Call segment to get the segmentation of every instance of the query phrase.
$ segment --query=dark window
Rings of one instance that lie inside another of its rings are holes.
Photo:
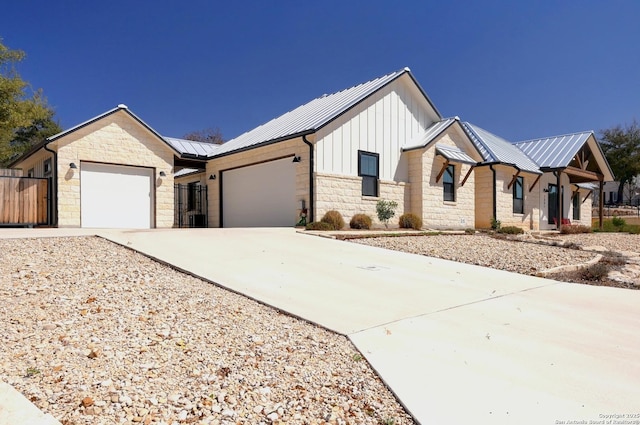
[[[34,177],[34,168],[32,168],[28,170],[27,177]]]
[[[198,201],[200,200],[199,193],[200,189],[199,185],[201,184],[198,182],[188,183],[187,207],[188,211],[199,209]]]
[[[362,196],[368,196],[377,197],[378,195],[379,160],[379,154],[366,152],[362,151],[358,151],[358,175],[362,177]]]
[[[517,177],[513,186],[513,212],[519,214],[524,214],[524,207],[523,184],[523,177]]]
[[[455,187],[454,183],[455,169],[454,165],[448,165],[445,170],[443,177],[443,193],[444,201],[455,201]]]
[[[49,177],[51,174],[52,169],[51,168],[51,160],[50,158],[46,160],[45,159],[43,166],[44,177]]]
[[[575,191],[573,197],[573,220],[580,220],[580,206],[581,204],[580,199],[580,195],[578,191]]]

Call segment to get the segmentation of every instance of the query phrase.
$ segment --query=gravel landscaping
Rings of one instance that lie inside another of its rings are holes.
[[[563,265],[582,263],[595,258],[594,253],[539,244],[525,243],[493,238],[483,234],[474,235],[441,235],[394,237],[355,239],[352,242],[429,256],[460,262],[526,274],[534,275],[540,271]]]
[[[145,424],[264,424],[279,423],[302,424],[410,424],[414,423],[346,337],[340,336],[155,262],[135,252],[95,237],[0,240],[0,379],[14,386],[37,406],[58,419],[63,425],[140,423]]]
[[[96,237],[0,240],[0,380],[9,383],[45,412],[50,413],[65,425],[96,424],[273,424],[410,424],[414,423],[348,339],[150,260],[144,256]],[[484,234],[466,235],[409,236],[357,239],[353,242],[533,275],[550,268],[593,260],[595,252],[492,238]],[[640,253],[640,235],[595,233],[555,236],[553,240],[566,241],[582,247],[599,246],[611,251]]]
[[[527,236],[514,240],[492,237],[482,232],[472,235],[432,235],[349,239],[351,242],[451,260],[524,274],[535,275],[550,269],[563,266],[582,264],[595,259],[598,252],[606,255],[601,262],[608,263],[608,268],[618,275],[615,280],[605,277],[593,280],[583,277],[580,271],[558,272],[547,277],[558,280],[635,289],[640,289],[640,278],[638,278],[638,265],[640,258],[640,236],[620,233],[596,233],[546,236],[542,239]],[[611,264],[610,254],[622,254],[622,264]],[[595,247],[597,251],[581,249],[585,248],[590,249]],[[630,264],[624,266],[625,259]],[[563,244],[569,247],[557,246]]]

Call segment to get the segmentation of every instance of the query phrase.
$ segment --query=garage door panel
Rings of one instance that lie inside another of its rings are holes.
[[[82,227],[110,228],[152,228],[153,178],[153,170],[148,168],[90,163],[82,163],[81,164],[81,221]]]
[[[295,193],[295,165],[290,158],[286,158],[223,172],[223,227],[292,227],[295,223],[296,204]]]

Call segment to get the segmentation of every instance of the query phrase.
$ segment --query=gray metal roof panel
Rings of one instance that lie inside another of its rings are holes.
[[[174,173],[174,178],[176,178],[186,176],[192,174],[203,173],[204,171],[203,169],[191,168],[184,168]]]
[[[436,144],[436,152],[451,161],[456,162],[474,165],[478,163],[474,159],[464,152],[456,147],[445,145],[440,144]]]
[[[418,135],[406,145],[401,149],[404,151],[415,149],[422,148],[426,146],[458,119],[458,117],[454,117],[441,120],[434,123]]]
[[[571,161],[576,154],[587,141],[587,140],[594,132],[583,132],[559,136],[523,141],[514,144],[541,167],[556,168],[563,168],[569,165]]]
[[[541,174],[539,167],[536,163],[513,144],[506,140],[477,126],[467,122],[462,122],[462,126],[478,149],[483,157],[486,163],[498,162],[502,163],[515,165],[520,170],[537,174]]]
[[[175,138],[169,137],[164,137],[165,140],[177,151],[182,154],[188,154],[202,156],[206,156],[210,155],[219,149],[221,145]]]
[[[256,145],[284,139],[290,136],[313,133],[381,88],[402,75],[410,72],[408,68],[400,70],[344,90],[331,94],[322,96],[311,101],[245,133],[223,144],[220,149],[213,153],[212,156],[222,155],[229,152],[246,149]]]

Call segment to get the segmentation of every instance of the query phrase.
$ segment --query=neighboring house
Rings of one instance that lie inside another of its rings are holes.
[[[604,196],[603,201],[605,205],[623,205],[640,206],[640,176],[636,176],[631,182],[627,182],[622,192],[622,199],[618,199],[619,181],[605,182],[603,190],[603,194]],[[595,202],[598,198],[596,193]]]
[[[425,227],[438,229],[483,228],[491,226],[492,219],[527,229],[551,229],[559,226],[563,219],[591,225],[591,184],[612,180],[612,174],[592,132],[513,144],[485,130],[456,118],[443,118],[407,68],[348,89],[315,99],[221,145],[216,145],[162,137],[125,108],[111,111],[91,121],[98,123],[113,115],[142,128],[138,143],[147,147],[145,160],[142,151],[125,159],[118,155],[119,140],[103,140],[92,153],[101,159],[63,156],[57,177],[64,180],[71,160],[80,162],[80,179],[85,167],[95,167],[91,161],[152,168],[157,178],[151,188],[156,208],[148,227],[162,227],[203,224],[214,227],[293,226],[304,213],[310,221],[320,219],[327,210],[338,210],[347,220],[356,213],[365,213],[376,218],[376,204],[380,199],[393,200],[399,204],[397,215],[409,211],[422,217]],[[196,207],[195,189],[206,186],[207,211]],[[78,217],[84,214],[83,194],[72,198]],[[60,225],[86,225],[86,220],[70,219],[60,213]],[[66,132],[69,148],[75,143],[75,128]],[[58,135],[44,144],[56,150]],[[15,163],[23,169],[30,159],[28,155]],[[162,185],[173,186],[174,180],[178,185],[171,196]],[[183,187],[187,187],[185,195],[177,195]],[[170,201],[173,207],[171,215],[166,203]],[[157,173],[167,167],[162,179]]]

